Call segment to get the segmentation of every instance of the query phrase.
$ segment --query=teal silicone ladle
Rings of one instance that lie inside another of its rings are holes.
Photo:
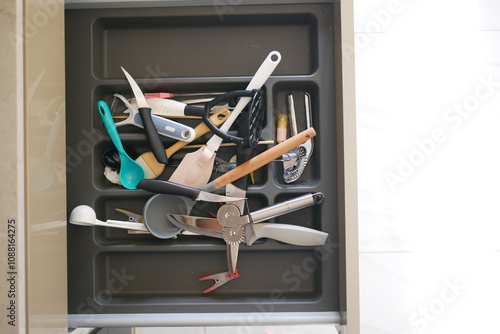
[[[120,181],[125,188],[130,189],[136,189],[137,184],[142,180],[145,179],[145,171],[141,166],[128,156],[124,149],[115,125],[110,111],[107,104],[103,101],[99,101],[98,104],[99,113],[106,129],[113,143],[117,149],[121,160],[120,173]]]

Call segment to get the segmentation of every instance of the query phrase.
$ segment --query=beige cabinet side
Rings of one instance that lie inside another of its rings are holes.
[[[66,215],[65,119],[64,1],[60,0],[48,1],[24,0],[24,21],[22,39],[24,47],[24,75],[25,135],[25,205],[26,227],[26,265],[27,271],[26,294],[26,328],[28,333],[67,333]]]

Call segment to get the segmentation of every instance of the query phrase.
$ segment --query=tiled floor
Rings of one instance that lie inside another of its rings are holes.
[[[395,333],[499,333],[500,325],[495,319],[500,310],[497,301],[500,296],[500,226],[498,217],[500,157],[498,147],[500,140],[500,31],[500,1],[355,0],[357,116],[358,125],[361,334]]]

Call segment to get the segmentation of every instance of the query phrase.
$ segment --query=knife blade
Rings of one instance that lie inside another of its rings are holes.
[[[137,103],[138,105],[138,109],[146,134],[149,143],[151,147],[155,157],[157,161],[164,164],[168,164],[168,159],[163,145],[157,132],[151,116],[151,109],[148,104],[144,95],[139,87],[135,81],[127,71],[122,67],[121,67],[131,87]]]

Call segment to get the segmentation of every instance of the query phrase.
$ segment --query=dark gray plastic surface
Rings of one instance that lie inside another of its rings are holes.
[[[104,178],[101,154],[113,146],[99,118],[96,104],[101,99],[111,104],[113,93],[131,94],[130,89],[119,67],[124,66],[145,91],[195,92],[243,89],[268,53],[273,50],[281,52],[282,60],[271,78],[266,82],[267,100],[266,126],[262,135],[263,139],[273,139],[276,115],[286,112],[286,94],[294,93],[300,132],[305,126],[302,92],[307,91],[312,97],[313,125],[318,134],[314,139],[314,153],[302,177],[293,184],[285,184],[282,175],[282,163],[272,163],[255,172],[255,184],[248,187],[250,211],[306,193],[321,191],[327,197],[322,205],[275,218],[275,222],[307,226],[330,233],[326,247],[299,247],[264,239],[251,246],[241,245],[238,261],[240,277],[207,295],[202,294],[214,281],[198,282],[199,277],[227,271],[226,248],[223,240],[200,236],[180,236],[176,239],[162,240],[149,235],[127,234],[126,230],[68,225],[68,313],[76,315],[150,313],[241,313],[259,311],[258,305],[272,305],[272,312],[339,312],[339,265],[337,247],[337,190],[335,114],[333,6],[329,4],[291,4],[235,6],[221,18],[212,5],[170,6],[166,7],[148,8],[66,9],[67,179],[68,215],[75,206],[83,204],[93,206],[100,220],[114,219],[125,220],[125,216],[115,211],[116,207],[139,213],[152,194],[139,190],[129,190],[110,183]],[[149,150],[142,129],[126,127],[118,129],[123,143],[141,153]],[[235,154],[235,148],[224,148],[218,153],[227,158]],[[184,151],[171,157],[172,166],[181,161]],[[168,166],[161,178],[167,179],[176,167]],[[210,209],[201,204],[193,211],[206,213]],[[161,137],[167,148],[174,140]],[[211,136],[207,135],[195,143],[203,143]],[[190,120],[187,124],[194,126],[200,121]]]

